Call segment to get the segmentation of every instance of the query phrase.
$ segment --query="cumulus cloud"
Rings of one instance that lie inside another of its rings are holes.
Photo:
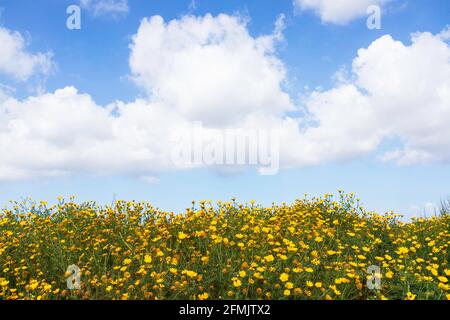
[[[288,166],[295,167],[309,165],[315,165],[330,162],[352,159],[372,151],[380,143],[380,129],[377,124],[372,122],[374,113],[369,98],[361,94],[355,86],[350,84],[345,84],[325,92],[315,92],[310,95],[307,102],[308,116],[298,119],[291,119],[290,123],[285,120],[282,126],[282,130],[285,134],[284,141],[289,141],[282,157]],[[290,124],[290,129],[286,130],[286,124]],[[290,147],[295,144],[295,149]]]
[[[306,99],[304,116],[289,116],[291,110],[297,110],[282,88],[286,77],[285,65],[276,55],[277,42],[282,41],[283,21],[279,19],[272,34],[256,37],[249,35],[245,19],[226,15],[200,17],[187,16],[167,22],[158,16],[143,20],[131,43],[129,63],[133,79],[148,95],[129,103],[118,101],[106,106],[97,105],[90,96],[70,87],[20,100],[13,98],[12,93],[0,88],[0,149],[8,151],[0,153],[0,179],[15,179],[85,172],[97,174],[131,174],[151,183],[160,171],[181,169],[171,158],[176,134],[190,129],[194,121],[200,121],[206,129],[240,128],[244,130],[261,129],[278,131],[280,139],[280,164],[284,167],[299,167],[352,159],[376,151],[382,141],[391,137],[401,141],[401,146],[383,155],[382,160],[408,164],[427,162],[450,162],[450,49],[446,30],[436,35],[427,32],[414,34],[411,43],[405,44],[387,35],[376,40],[366,48],[360,49],[352,63],[351,76],[329,90],[312,92]],[[194,164],[183,167],[187,169],[198,166]]]
[[[104,107],[97,105],[88,94],[80,94],[73,86],[20,101],[10,97],[0,105],[0,149],[9,151],[0,153],[0,179],[20,179],[38,176],[50,176],[78,172],[88,172],[98,174],[106,174],[123,173],[136,174],[159,171],[172,167],[170,159],[170,130],[182,125],[182,120],[161,105],[155,104],[140,100],[127,104],[120,102]]]
[[[381,158],[385,161],[396,161],[400,164],[411,164],[433,162],[450,162],[450,128],[448,124],[450,117],[450,47],[441,34],[435,35],[428,32],[412,34],[412,42],[409,46],[386,35],[373,42],[368,48],[359,50],[358,55],[353,61],[352,70],[354,80],[350,80],[345,84],[324,92],[313,92],[307,106],[319,123],[318,127],[306,131],[316,130],[321,137],[331,130],[337,133],[335,144],[339,142],[340,136],[344,145],[337,147],[336,157],[344,156],[347,151],[344,144],[359,146],[356,151],[364,153],[375,149],[381,140],[387,138],[397,138],[402,142],[402,146],[385,154]]]
[[[224,125],[233,123],[254,113],[282,114],[293,109],[289,96],[280,88],[286,76],[284,65],[274,54],[276,42],[280,40],[283,26],[282,17],[278,21],[274,34],[255,38],[248,34],[245,21],[236,17],[222,14],[216,17],[209,15],[202,17],[187,16],[165,23],[162,17],[158,16],[143,20],[131,46],[130,65],[133,77],[139,85],[143,87],[152,99],[163,103],[188,119],[201,121],[208,125]]]
[[[444,30],[439,33],[438,35],[443,41],[447,41],[450,40],[450,26],[447,26]]]
[[[25,81],[33,75],[38,74],[46,75],[51,69],[53,64],[51,59],[52,57],[51,53],[31,53],[26,50],[26,41],[19,32],[9,30],[3,27],[0,27],[0,41],[1,45],[0,56],[0,73],[10,76],[19,81]]]
[[[81,171],[95,173],[126,173],[148,176],[157,171],[175,169],[171,156],[173,134],[183,129],[189,130],[194,120],[200,120],[207,127],[222,127],[230,125],[245,127],[255,115],[279,116],[293,107],[289,97],[281,88],[285,75],[284,65],[275,55],[275,45],[281,38],[282,20],[278,20],[273,34],[254,38],[248,34],[245,21],[237,17],[224,15],[214,17],[208,15],[198,18],[186,17],[166,23],[158,16],[143,21],[131,45],[130,65],[133,76],[148,94],[147,98],[128,103],[116,102],[108,106],[98,106],[88,94],[80,94],[73,86],[22,100],[9,97],[0,104],[0,148],[9,152],[0,154],[0,179],[13,179],[57,175]]]
[[[392,0],[324,0],[294,0],[294,5],[297,11],[312,11],[319,16],[322,21],[326,23],[341,24],[346,24],[355,19],[365,15],[369,6],[374,5],[382,6]]]
[[[107,16],[111,17],[116,18],[126,15],[129,11],[128,0],[80,0],[80,5],[84,8],[89,10],[93,15],[98,16]]]

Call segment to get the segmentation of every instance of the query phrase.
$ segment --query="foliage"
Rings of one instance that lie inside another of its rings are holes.
[[[45,203],[15,203],[11,209],[4,209],[0,214],[0,298],[7,299],[450,299],[449,275],[450,215],[445,215],[404,223],[393,213],[381,215],[363,210],[353,195],[342,194],[338,202],[328,195],[323,198],[299,199],[290,205],[284,204],[266,208],[250,203],[243,205],[234,200],[213,205],[204,201],[180,214],[163,212],[146,203],[117,201],[113,206],[102,207],[92,202],[80,204],[60,199],[57,205],[49,206]],[[68,266],[75,264],[81,269],[81,289],[69,290],[66,282]],[[380,290],[372,290],[367,287],[368,266],[379,266],[381,271],[374,276],[381,280]]]

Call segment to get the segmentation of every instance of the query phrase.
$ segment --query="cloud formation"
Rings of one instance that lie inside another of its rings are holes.
[[[427,32],[412,34],[412,44],[406,45],[386,35],[373,42],[368,48],[360,49],[352,65],[352,80],[339,85],[335,88],[324,92],[313,92],[308,103],[308,108],[319,123],[318,127],[310,130],[318,131],[322,137],[330,132],[336,132],[334,144],[339,153],[346,152],[346,145],[360,146],[354,151],[363,153],[374,149],[382,139],[391,138],[400,139],[402,146],[383,155],[382,159],[386,161],[395,161],[400,164],[411,164],[435,162],[450,162],[450,128],[448,124],[450,117],[450,47],[446,41],[445,32],[435,35]],[[356,138],[357,144],[351,141]]]
[[[281,90],[281,83],[285,77],[284,65],[275,55],[275,45],[281,38],[282,20],[278,20],[273,34],[255,38],[249,35],[245,21],[235,16],[220,15],[216,17],[208,15],[198,18],[189,16],[166,23],[158,16],[143,20],[131,44],[130,67],[134,78],[148,94],[147,99],[140,99],[131,103],[117,102],[105,107],[97,105],[88,94],[80,94],[73,86],[20,101],[10,97],[0,105],[0,148],[11,151],[0,155],[0,179],[13,179],[57,175],[75,172],[89,172],[99,174],[127,173],[147,176],[162,170],[176,169],[171,157],[173,134],[183,129],[189,130],[193,121],[201,121],[207,128],[234,126],[245,128],[257,117],[280,117],[282,113],[293,108],[288,95]],[[32,160],[27,154],[34,154]]]
[[[285,66],[275,55],[275,44],[282,39],[283,17],[278,20],[273,34],[254,38],[248,32],[245,21],[237,17],[222,14],[215,17],[208,15],[201,17],[187,16],[165,23],[162,17],[158,16],[143,20],[131,45],[130,65],[133,77],[140,86],[146,91],[153,101],[158,101],[189,120],[201,121],[207,125],[223,125],[232,124],[256,113],[280,115],[293,109],[289,96],[280,88],[286,76]]]
[[[381,156],[383,160],[406,164],[437,162],[450,162],[450,53],[448,29],[436,35],[427,32],[413,34],[411,44],[405,44],[385,34],[366,48],[360,49],[353,60],[350,78],[325,91],[314,91],[306,99],[305,116],[289,116],[289,111],[298,110],[282,87],[286,79],[285,65],[277,56],[277,42],[282,41],[283,19],[277,21],[273,33],[258,37],[249,35],[245,20],[235,16],[223,15],[215,16],[207,15],[202,17],[186,16],[166,23],[159,15],[143,20],[130,45],[130,68],[133,79],[147,93],[146,97],[129,103],[118,101],[106,106],[97,105],[88,94],[79,93],[76,88],[70,87],[20,100],[16,99],[6,90],[0,90],[0,149],[8,151],[0,153],[0,180],[17,179],[85,172],[97,174],[128,174],[151,178],[160,171],[180,169],[171,160],[174,134],[191,127],[193,122],[200,120],[204,127],[214,129],[232,128],[278,130],[280,134],[280,159],[282,167],[299,167],[346,160],[376,152],[382,141],[393,138],[400,140],[402,145]]]
[[[51,69],[53,65],[52,60],[52,55],[50,52],[44,53],[32,53],[28,52],[26,47],[27,45],[25,40],[19,32],[9,30],[3,27],[0,27],[0,42],[1,46],[0,55],[0,73],[2,73],[12,77],[18,81],[26,81],[32,76],[36,74],[46,75]]]
[[[106,16],[116,18],[126,15],[129,11],[128,0],[79,0],[81,7],[89,10],[95,16]]]
[[[325,0],[294,0],[294,6],[297,11],[312,11],[319,16],[322,22],[344,25],[355,19],[366,15],[367,10],[369,6],[374,5],[382,6],[392,0]]]

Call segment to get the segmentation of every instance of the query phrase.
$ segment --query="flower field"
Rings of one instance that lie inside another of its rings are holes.
[[[100,206],[93,203],[76,204],[72,198],[69,203],[60,199],[58,205],[16,203],[0,213],[0,299],[434,299],[450,299],[450,215],[414,220],[407,224],[391,213],[383,215],[365,211],[353,196],[341,194],[340,200],[327,195],[323,198],[299,199],[290,205],[284,204],[265,208],[252,203],[242,205],[234,200],[215,204],[200,202],[182,214],[163,212],[146,203],[118,201],[114,206]],[[79,282],[69,267],[74,265],[79,268]]]

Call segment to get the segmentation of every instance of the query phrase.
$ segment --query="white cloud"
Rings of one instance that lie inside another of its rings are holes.
[[[0,84],[0,103],[4,102],[7,99],[15,92],[14,88],[11,87],[3,84]]]
[[[409,164],[450,161],[450,127],[448,123],[450,116],[450,47],[443,39],[441,34],[417,33],[412,36],[412,43],[407,45],[395,40],[390,36],[386,35],[373,42],[368,48],[359,50],[358,55],[353,61],[352,71],[354,80],[328,91],[312,93],[307,106],[319,123],[317,128],[307,129],[306,136],[312,130],[316,131],[316,135],[324,136],[333,131],[336,135],[335,144],[336,152],[329,152],[327,157],[338,158],[352,151],[364,153],[376,149],[378,142],[385,138],[398,138],[403,142],[403,146],[382,156],[382,160],[389,161],[395,160],[400,164]],[[345,145],[349,147],[357,150],[346,150]],[[315,138],[308,141],[319,141]]]
[[[51,53],[35,53],[35,54],[27,52],[25,40],[19,32],[11,31],[0,26],[0,41],[1,45],[0,56],[0,72],[12,77],[19,81],[25,81],[35,74],[39,74],[46,75],[51,69],[53,65],[51,58],[52,57]]]
[[[309,114],[308,118],[292,120],[290,132],[285,141],[291,141],[286,147],[284,157],[290,166],[314,165],[334,161],[338,161],[350,159],[366,154],[375,148],[380,140],[379,127],[372,121],[374,113],[368,98],[360,93],[354,85],[346,85],[346,84],[325,92],[315,92],[309,97],[307,106]],[[289,145],[296,145],[295,149]]]
[[[144,172],[153,172],[173,168],[170,161],[170,130],[182,125],[182,120],[160,105],[141,100],[126,104],[120,102],[104,107],[97,105],[88,94],[79,94],[72,86],[60,90],[21,101],[11,98],[0,104],[0,150],[9,150],[0,154],[0,179],[18,179],[39,176],[50,176],[78,172],[88,172],[98,174],[126,173],[137,174]]]
[[[115,18],[125,15],[129,12],[128,0],[80,0],[80,4],[83,8],[87,9],[92,12],[93,15],[98,16],[107,16]]]
[[[382,6],[392,0],[294,0],[294,5],[296,10],[303,11],[311,10],[312,11],[319,16],[322,21],[327,23],[342,24],[346,24],[355,19],[366,15],[367,10],[369,6],[374,5]]]
[[[260,115],[280,116],[284,112],[292,108],[289,96],[280,89],[285,76],[284,65],[276,58],[274,45],[281,37],[282,21],[277,22],[274,34],[255,38],[249,35],[244,21],[236,17],[222,15],[215,17],[209,15],[200,18],[188,17],[166,23],[159,17],[143,20],[131,46],[130,66],[135,78],[151,96],[129,103],[117,102],[105,107],[97,105],[88,94],[79,94],[75,88],[70,87],[20,101],[10,97],[0,104],[0,149],[9,151],[0,155],[0,179],[13,179],[57,175],[75,172],[89,172],[98,174],[125,173],[152,177],[153,172],[175,169],[171,157],[171,139],[174,132],[183,128],[191,128],[191,120],[202,120],[206,127],[233,125],[245,127],[250,118]]]
[[[237,17],[224,15],[215,17],[207,15],[203,17],[186,16],[166,23],[158,16],[143,20],[130,46],[130,66],[133,78],[149,95],[130,103],[115,102],[107,106],[98,106],[88,94],[81,94],[74,88],[70,87],[21,100],[14,99],[8,90],[0,90],[0,150],[9,150],[0,154],[0,180],[59,175],[80,172],[99,174],[130,174],[142,177],[155,177],[159,171],[178,169],[171,159],[173,134],[184,128],[190,128],[193,121],[201,121],[206,128],[278,129],[280,133],[280,159],[282,167],[296,167],[352,159],[375,151],[383,139],[397,137],[403,142],[404,146],[385,155],[384,159],[408,164],[433,161],[450,162],[450,49],[445,39],[445,30],[442,34],[416,33],[411,44],[404,44],[387,35],[379,38],[367,48],[359,50],[352,64],[351,77],[327,91],[315,91],[306,98],[306,117],[289,117],[286,112],[295,109],[289,97],[281,88],[287,76],[283,62],[276,56],[276,43],[282,39],[282,20],[278,20],[273,34],[257,37],[249,35],[245,21]]]
[[[267,113],[280,115],[293,108],[290,97],[280,88],[287,74],[283,64],[274,54],[275,44],[281,38],[282,18],[278,20],[274,34],[255,38],[249,35],[245,21],[236,17],[222,14],[216,17],[209,15],[202,17],[185,16],[179,20],[174,20],[167,23],[159,16],[143,20],[131,46],[130,63],[132,74],[138,84],[144,88],[154,101],[160,101],[176,112],[191,120],[198,120],[208,125],[223,125],[234,123],[254,113]]]
[[[446,41],[450,40],[450,25],[449,25],[437,35],[444,41]]]

